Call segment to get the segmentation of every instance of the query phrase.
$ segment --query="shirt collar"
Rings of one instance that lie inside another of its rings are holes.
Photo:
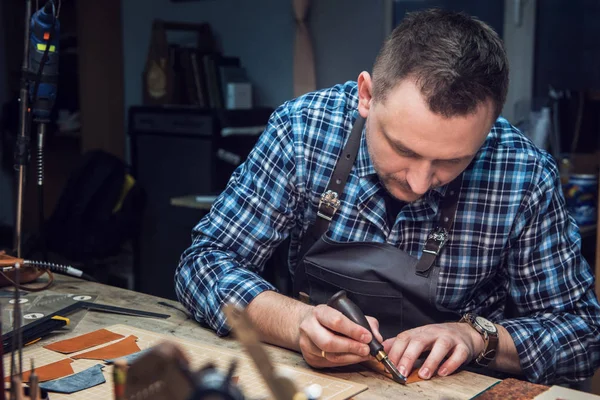
[[[376,172],[370,157],[367,146],[366,137],[366,123],[362,133],[362,134],[358,152],[356,161],[357,171],[358,176],[362,179],[372,175],[376,176]]]

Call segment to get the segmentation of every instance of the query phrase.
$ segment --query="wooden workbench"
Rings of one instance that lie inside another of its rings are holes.
[[[178,338],[199,341],[204,343],[236,350],[241,348],[235,340],[219,338],[213,331],[202,328],[184,312],[182,306],[176,302],[119,288],[88,282],[84,282],[79,279],[59,276],[51,290],[55,292],[70,293],[82,293],[98,295],[97,303],[107,304],[169,314],[172,316],[167,320],[136,317],[89,311],[77,326],[74,332],[86,332],[117,324],[124,324],[158,333],[169,335],[176,342]],[[361,367],[350,367],[332,371],[323,370],[323,372],[336,377],[362,383],[368,385],[369,389],[355,397],[356,400],[377,399],[468,399],[481,392],[497,382],[496,379],[464,371],[449,377],[420,382],[405,386],[396,383]],[[273,361],[301,368],[310,368],[298,353],[272,346],[267,346]],[[32,346],[40,346],[46,343],[43,341]],[[159,304],[159,302],[170,304],[172,307]]]

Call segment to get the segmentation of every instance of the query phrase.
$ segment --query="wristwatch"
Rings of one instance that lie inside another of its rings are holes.
[[[466,313],[459,322],[466,322],[478,332],[482,335],[484,342],[484,350],[478,355],[474,361],[476,364],[483,367],[487,367],[491,361],[495,359],[497,353],[498,343],[498,329],[492,322],[484,318],[473,313]]]

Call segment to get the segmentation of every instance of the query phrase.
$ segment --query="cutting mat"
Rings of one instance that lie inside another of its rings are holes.
[[[250,358],[244,353],[238,353],[230,349],[218,347],[188,340],[179,339],[124,325],[116,325],[105,328],[111,331],[125,336],[134,335],[139,338],[137,344],[142,350],[166,340],[173,341],[182,347],[190,359],[193,369],[197,369],[210,362],[221,371],[225,371],[233,359],[239,360],[235,375],[239,377],[238,383],[247,399],[255,400],[260,399],[270,399],[270,393]],[[281,365],[277,365],[278,371],[292,378],[298,388],[303,388],[315,383],[320,384],[323,389],[322,400],[342,400],[347,399],[367,389],[366,385],[351,382],[335,378],[306,369],[295,368]],[[51,393],[51,399],[84,400],[104,400],[113,398],[112,373],[112,366],[107,365],[103,371],[107,383],[69,395]],[[39,347],[27,349],[23,352],[23,369],[28,371],[31,357],[35,359],[35,366],[41,366],[67,358],[68,356]],[[76,360],[71,364],[74,371],[78,372],[97,364],[98,360],[83,360]],[[93,348],[70,354],[70,356],[105,346],[101,345]],[[6,354],[4,366],[9,365],[10,356]],[[62,340],[66,337],[60,336],[57,340]]]

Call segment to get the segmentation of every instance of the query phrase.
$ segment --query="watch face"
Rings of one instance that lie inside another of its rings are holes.
[[[498,332],[496,327],[493,323],[486,319],[479,316],[477,316],[476,319],[476,323],[482,327],[482,328],[490,333],[494,333]]]

